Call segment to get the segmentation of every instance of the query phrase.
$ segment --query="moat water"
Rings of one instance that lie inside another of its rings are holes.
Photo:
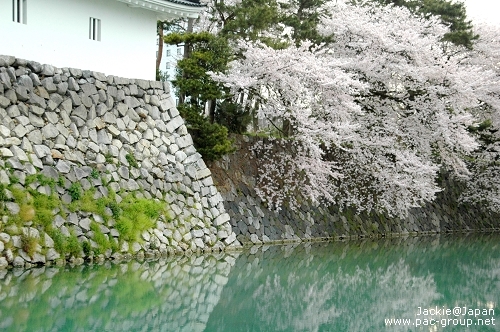
[[[153,261],[96,264],[74,267],[46,267],[27,269],[0,270],[0,331],[284,331],[500,331],[500,235],[483,235],[407,238],[257,247],[227,254],[170,258]]]

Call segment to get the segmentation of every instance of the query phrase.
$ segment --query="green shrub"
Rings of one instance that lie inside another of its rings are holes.
[[[54,218],[53,210],[61,206],[61,202],[57,196],[53,195],[49,196],[30,189],[24,190],[15,187],[11,187],[11,192],[13,196],[13,200],[20,206],[19,214],[15,216],[20,222],[33,221],[37,225],[48,227],[52,222]]]
[[[28,235],[23,233],[21,236],[21,241],[22,249],[31,257],[33,257],[36,252],[36,251],[38,244],[38,238],[34,237],[35,236]]]
[[[118,209],[117,205],[115,201],[115,193],[111,191],[107,197],[102,197],[95,199],[94,197],[96,190],[94,187],[82,194],[80,199],[76,201],[72,201],[68,208],[72,211],[81,211],[95,213],[103,217],[104,220],[108,220],[109,218],[105,213],[106,207],[110,207],[111,210],[115,219],[116,219],[119,213],[114,210]]]
[[[92,169],[90,176],[94,179],[98,179],[99,177],[99,171],[96,169]]]
[[[28,204],[24,204],[20,205],[19,217],[22,222],[26,222],[31,221],[35,219],[35,210],[33,206]]]
[[[107,207],[111,210],[113,218],[117,219],[119,217],[120,213],[120,208],[118,204],[114,201],[107,203]]]
[[[84,241],[82,244],[82,250],[85,256],[90,256],[91,252],[91,246],[89,241]]]
[[[8,202],[9,200],[9,199],[6,193],[6,188],[4,184],[0,184],[0,209],[2,212],[6,212],[6,208],[4,202]]]
[[[8,178],[10,179],[10,183],[12,184],[16,184],[20,182],[20,179],[17,177],[12,175]]]
[[[115,238],[110,238],[109,242],[110,248],[111,248],[113,252],[118,252],[120,250],[118,240],[114,239]]]
[[[90,226],[91,229],[93,233],[94,234],[93,239],[99,247],[95,250],[96,254],[100,254],[105,252],[105,251],[111,247],[110,244],[108,237],[104,234],[101,231],[99,226],[96,222],[92,222]]]
[[[63,234],[59,229],[54,228],[51,226],[45,229],[47,234],[51,237],[54,242],[54,249],[63,256],[69,254],[70,256],[79,257],[81,254],[83,246],[79,241],[76,235],[72,234],[68,237]]]
[[[100,203],[103,199],[94,199],[94,195],[96,190],[95,188],[91,188],[91,189],[87,191],[81,196],[80,200],[76,202],[77,207],[78,205],[78,210],[100,214],[102,215],[104,211],[104,209]]]
[[[116,227],[123,239],[130,241],[138,241],[141,233],[146,230],[154,227],[156,221],[165,210],[162,203],[153,200],[143,199],[144,198],[139,199],[130,194],[126,197],[123,200],[119,205],[120,210],[118,219],[116,225]]]
[[[49,196],[35,192],[33,192],[33,206],[35,210],[34,223],[48,227],[52,222],[54,218],[53,210],[61,205],[61,203],[57,196],[53,195]]]
[[[82,188],[80,184],[76,182],[72,184],[68,190],[69,193],[72,199],[72,201],[75,201],[80,199],[82,195]]]
[[[189,104],[182,104],[178,106],[178,110],[186,121],[186,125],[193,139],[193,142],[198,152],[203,156],[204,160],[208,160],[210,161],[220,159],[222,156],[234,151],[233,142],[228,137],[228,132],[227,128],[219,124],[210,122],[209,119],[201,114],[202,110],[198,106]]]
[[[79,183],[73,183],[67,190],[73,201],[69,204],[63,203],[58,196],[42,194],[30,188],[24,189],[19,186],[10,186],[0,185],[0,201],[14,201],[20,206],[20,212],[16,216],[9,216],[8,224],[22,225],[25,221],[33,221],[33,226],[47,233],[54,242],[54,249],[64,257],[72,256],[77,257],[81,256],[82,252],[87,256],[91,254],[93,249],[89,241],[80,243],[75,234],[68,236],[64,235],[60,229],[54,228],[53,223],[56,211],[64,217],[65,210],[90,212],[102,216],[106,221],[111,217],[105,213],[107,208],[111,209],[112,216],[116,221],[116,228],[120,231],[121,239],[139,241],[142,232],[153,227],[160,216],[166,212],[165,203],[136,197],[132,193],[125,196],[120,203],[116,203],[116,193],[110,190],[108,196],[94,199],[96,188],[84,191]],[[92,222],[91,226],[94,236],[92,240],[96,242],[98,246],[93,252],[102,253],[111,248],[114,252],[119,250],[119,242],[103,233],[96,222]],[[24,250],[31,256],[35,254],[39,239],[23,236],[21,240]],[[35,174],[28,177],[31,183],[37,181],[53,186],[57,185],[64,186],[66,181],[62,176],[56,181]],[[12,194],[12,198],[6,195],[7,188]]]
[[[251,118],[250,112],[244,109],[241,105],[233,103],[226,100],[217,104],[217,110],[215,114],[215,122],[226,127],[230,133],[242,134],[246,131],[249,124],[250,124]]]
[[[18,187],[10,187],[9,190],[11,191],[13,198],[14,201],[19,204],[32,204],[33,200],[31,195],[29,195],[27,191],[19,189]]]
[[[55,229],[55,228],[50,227],[45,230],[47,234],[51,237],[54,242],[54,249],[58,252],[62,254],[66,253],[66,242],[65,237],[61,232],[59,229]]]
[[[48,185],[53,189],[55,188],[56,181],[55,180],[44,175],[40,173],[36,173],[38,174],[33,174],[26,176],[25,183],[26,186],[32,183],[37,182],[41,185],[43,186]]]
[[[135,240],[136,236],[134,230],[134,222],[129,218],[120,218],[116,224],[116,228],[120,234],[123,239],[127,240]]]
[[[67,238],[66,239],[65,248],[64,252],[67,253],[71,256],[78,257],[81,255],[82,247],[76,236],[77,235],[72,234]]]
[[[159,81],[164,82],[168,81],[169,76],[167,72],[168,71],[162,71],[159,69],[157,69],[156,72],[156,81]]]
[[[35,212],[35,217],[33,221],[37,224],[42,225],[46,227],[50,225],[54,219],[54,217],[53,213],[49,210],[43,209],[44,210],[39,210]]]
[[[61,187],[65,187],[66,180],[65,179],[63,176],[59,176],[59,178],[57,182],[57,186],[58,185]]]
[[[106,163],[113,163],[113,155],[111,153],[107,152],[108,153],[104,153],[106,154],[104,155]]]
[[[125,157],[130,166],[133,167],[138,168],[139,166],[137,162],[137,161],[132,153],[128,153]]]

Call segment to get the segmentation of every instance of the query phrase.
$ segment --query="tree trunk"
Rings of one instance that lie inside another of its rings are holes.
[[[259,103],[258,99],[252,106],[252,104],[251,100],[253,99],[253,95],[251,93],[248,97],[248,110],[251,114],[252,122],[252,129],[254,133],[258,132],[260,129],[258,115]],[[243,101],[242,99],[241,104]]]
[[[185,43],[184,46],[184,51],[183,58],[185,59],[189,57],[191,52],[191,45],[190,45],[187,43]],[[187,22],[187,28],[186,32],[188,33],[192,33],[193,31],[193,23],[194,19],[190,18],[189,18]]]
[[[283,119],[282,128],[282,133],[283,137],[287,138],[291,136],[292,134],[292,128],[291,121],[288,119]]]
[[[159,72],[162,58],[164,41],[163,40],[164,33],[163,28],[163,23],[159,23],[161,24],[158,24],[157,31],[159,40],[158,41],[158,49],[156,61],[156,70],[157,74]]]
[[[191,45],[187,44],[189,43],[184,43],[184,52],[183,57],[184,59],[188,58],[191,52]],[[193,32],[193,21],[195,21],[191,18],[189,18],[187,22],[188,25],[187,28],[186,32],[189,33]],[[186,97],[185,93],[179,93],[179,104],[181,104],[185,102]]]

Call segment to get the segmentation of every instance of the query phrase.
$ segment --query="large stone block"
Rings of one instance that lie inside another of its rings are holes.
[[[84,94],[88,96],[97,94],[97,89],[95,85],[96,84],[85,83],[80,86],[80,87]]]
[[[183,149],[189,146],[192,146],[193,142],[191,136],[189,135],[184,135],[186,136],[178,137],[176,140],[176,144],[180,147],[178,148]]]
[[[93,71],[92,73],[91,73],[93,77],[97,80],[101,81],[102,82],[106,82],[107,80],[107,78],[105,74],[98,72]]]
[[[124,99],[124,103],[130,108],[134,109],[135,108],[141,106],[141,104],[137,98],[130,96],[126,96]]]
[[[46,90],[49,93],[53,93],[57,91],[58,90],[57,86],[54,82],[53,77],[46,77],[41,81],[42,85]]]
[[[225,223],[229,221],[230,219],[230,218],[229,214],[225,213],[224,213],[220,215],[213,221],[213,225],[216,227],[220,226]]]
[[[235,243],[236,239],[236,235],[233,231],[223,242],[227,245],[230,245]]]
[[[60,134],[57,128],[54,124],[50,123],[48,124],[42,128],[42,135],[45,139],[49,139],[57,137]]]
[[[179,116],[175,116],[166,126],[166,130],[170,133],[174,133],[177,128],[178,128],[185,123],[184,122],[183,119]]]
[[[211,175],[211,173],[209,169],[207,168],[199,170],[198,170],[196,174],[196,179],[203,179]]]
[[[29,98],[28,88],[27,88],[24,86],[18,85],[15,89],[17,99],[24,102],[25,100],[26,102]]]
[[[87,120],[88,111],[86,107],[82,105],[81,105],[77,107],[71,112],[72,117],[73,116],[77,116],[79,117],[83,120]]]
[[[24,125],[20,124],[13,129],[13,133],[19,138],[21,138],[25,136],[28,131]]]
[[[0,95],[0,107],[2,108],[6,108],[10,105],[11,101],[7,98],[3,96]]]
[[[0,156],[2,157],[9,158],[7,157],[12,157],[13,155],[13,153],[7,148],[0,148]]]
[[[15,145],[13,146],[11,146],[10,149],[13,154],[13,156],[18,158],[20,162],[28,162],[29,160],[29,159],[26,153],[19,147]]]
[[[43,69],[43,66],[39,63],[35,61],[28,61],[27,63],[27,67],[31,69],[34,73],[41,73]]]
[[[80,106],[82,103],[80,96],[74,91],[68,91],[73,106]]]
[[[11,66],[15,63],[16,59],[14,56],[2,55],[0,55],[0,67],[9,67]]]
[[[54,66],[46,64],[45,64],[43,65],[42,66],[41,75],[46,76],[54,76],[56,71],[56,68]]]
[[[25,87],[29,89],[33,89],[34,88],[34,84],[33,81],[29,75],[23,75],[18,78],[18,84]]]

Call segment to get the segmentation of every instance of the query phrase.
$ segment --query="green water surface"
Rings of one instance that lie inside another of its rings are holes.
[[[455,237],[429,237],[308,244],[253,248],[237,253],[171,258],[155,261],[132,262],[73,267],[47,267],[28,269],[0,270],[0,331],[256,331],[500,331],[500,238],[499,234]],[[390,319],[409,319],[406,326],[388,326]]]

